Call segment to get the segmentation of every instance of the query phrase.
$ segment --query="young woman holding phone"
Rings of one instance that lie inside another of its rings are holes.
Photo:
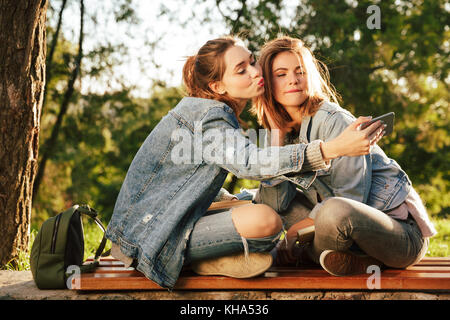
[[[285,220],[289,221],[286,246],[282,241],[277,245],[279,262],[293,262],[299,259],[308,259],[321,264],[323,268],[333,275],[344,275],[365,273],[368,266],[373,264],[398,268],[404,268],[420,260],[426,253],[430,237],[436,233],[422,202],[406,174],[395,161],[387,157],[380,147],[374,143],[367,155],[334,158],[329,164],[316,171],[287,174],[280,178],[262,182],[256,197],[259,203],[267,204],[280,213],[285,213]],[[281,132],[278,139],[272,141],[272,145],[280,146],[296,143],[313,144],[317,141],[337,140],[345,128],[356,119],[352,114],[338,105],[335,91],[329,82],[326,66],[320,63],[300,39],[284,36],[264,44],[259,60],[265,80],[265,92],[254,100],[253,111],[264,128]],[[314,219],[315,231],[313,241],[303,244],[296,244],[297,232],[302,223],[296,223],[303,218]],[[294,208],[302,205],[294,200],[298,193],[297,186],[314,208],[313,210]],[[308,159],[320,158],[320,154],[311,154]],[[289,215],[301,212],[295,219]]]

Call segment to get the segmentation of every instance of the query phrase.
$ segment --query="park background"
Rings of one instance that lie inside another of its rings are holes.
[[[34,184],[30,246],[43,221],[74,204],[86,203],[98,210],[105,225],[109,221],[120,188],[132,159],[143,141],[160,120],[184,95],[181,79],[181,70],[186,56],[193,55],[206,40],[223,35],[238,34],[256,54],[263,43],[281,34],[299,37],[311,47],[315,55],[329,67],[331,81],[342,98],[341,105],[356,116],[367,115],[377,116],[393,110],[396,115],[395,132],[378,143],[388,156],[396,160],[407,173],[421,196],[439,233],[432,239],[428,256],[448,256],[450,239],[449,128],[449,27],[450,3],[444,0],[412,1],[301,0],[295,1],[207,0],[167,0],[163,1],[127,0],[94,1],[84,0],[50,0],[47,14],[47,80],[42,111],[39,154],[39,170]],[[224,187],[235,194],[242,188],[256,188],[260,182],[240,179],[229,173]],[[87,256],[93,252],[102,235],[97,227],[86,225]],[[5,268],[28,269],[28,252],[22,252],[20,263]],[[251,128],[259,128],[255,118],[245,111],[242,117]]]

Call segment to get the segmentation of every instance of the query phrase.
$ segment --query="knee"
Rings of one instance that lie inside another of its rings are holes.
[[[274,235],[281,231],[282,227],[282,222],[277,212],[267,205],[261,204],[255,204],[248,206],[235,208],[232,213],[232,218],[237,230],[241,236],[251,238],[260,238]]]
[[[314,220],[316,229],[334,228],[343,225],[349,221],[349,216],[350,210],[348,210],[348,205],[344,198],[333,197],[325,200],[317,212]]]
[[[259,204],[257,208],[255,208],[258,212],[256,216],[257,226],[261,231],[263,237],[268,236],[274,235],[281,231],[282,227],[282,221],[278,213],[268,206]]]

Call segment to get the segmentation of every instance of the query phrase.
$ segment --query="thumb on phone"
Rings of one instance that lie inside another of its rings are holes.
[[[368,117],[360,116],[351,124],[350,123],[350,127],[351,127],[356,130],[360,130],[361,123],[362,124],[368,122],[372,120],[372,116],[366,116]]]

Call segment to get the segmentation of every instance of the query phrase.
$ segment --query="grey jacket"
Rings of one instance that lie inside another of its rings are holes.
[[[279,179],[274,179],[261,183],[259,191],[262,202],[271,205],[276,211],[283,211],[288,207],[296,192],[296,186],[300,188],[313,204],[317,203],[317,194],[323,200],[327,198],[337,196],[352,199],[366,204],[382,211],[389,211],[404,202],[412,186],[407,174],[401,169],[397,162],[389,158],[378,145],[374,145],[368,155],[356,157],[342,157],[331,160],[331,164],[328,168],[300,174],[285,175]],[[336,137],[349,125],[355,120],[354,116],[348,111],[333,103],[323,102],[314,117],[305,117],[302,122],[299,137],[299,143],[306,143],[317,139],[328,141]],[[278,200],[273,196],[274,192],[278,194]]]

